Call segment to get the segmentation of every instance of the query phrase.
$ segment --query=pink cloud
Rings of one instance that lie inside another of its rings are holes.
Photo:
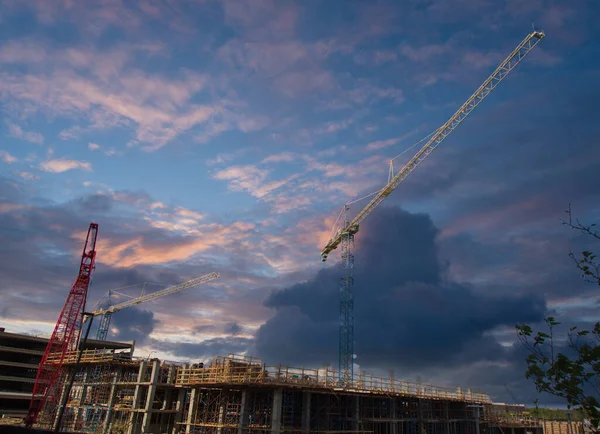
[[[10,203],[4,203],[0,202],[0,213],[8,213],[14,211],[26,209],[30,208],[27,206],[22,204]]]
[[[354,123],[354,119],[346,119],[344,120],[335,122],[329,122],[324,126],[317,129],[316,132],[318,134],[328,134],[333,133],[344,130],[350,127]]]
[[[92,49],[72,48],[64,50],[53,50],[40,44],[49,57],[43,68],[37,65],[35,48],[31,44],[13,43],[0,54],[0,63],[26,62],[31,67],[28,75],[4,74],[0,77],[0,95],[6,100],[46,111],[53,115],[57,113],[78,117],[84,112],[91,122],[90,128],[110,128],[118,125],[137,124],[137,140],[147,145],[142,148],[151,151],[158,149],[183,132],[197,125],[207,124],[216,114],[224,118],[228,130],[234,127],[246,131],[253,131],[264,127],[269,121],[257,115],[247,116],[224,109],[218,103],[213,105],[192,103],[192,99],[207,88],[209,81],[208,76],[189,71],[181,71],[176,79],[147,74],[126,64],[136,51],[149,49],[147,47],[125,46],[105,52],[99,52]],[[88,128],[77,125],[61,132],[61,138],[66,139],[75,137]],[[15,125],[12,132],[30,140],[40,140],[40,136],[18,130]],[[213,130],[212,135],[219,134],[227,128]]]
[[[22,178],[26,180],[32,181],[40,179],[38,178],[40,177],[36,175],[29,172],[22,172],[18,171],[17,174]]]
[[[402,89],[391,87],[379,87],[364,79],[358,79],[352,81],[354,88],[349,90],[345,90],[323,104],[321,109],[331,110],[346,109],[358,106],[363,106],[370,103],[377,102],[382,100],[389,99],[397,103],[402,103],[405,99]]]
[[[6,151],[2,150],[0,150],[0,160],[7,164],[11,164],[17,162],[17,158],[12,155]]]
[[[60,173],[71,170],[79,170],[92,171],[92,166],[89,162],[73,160],[65,159],[53,159],[41,163],[40,166],[41,170],[48,172],[55,173]]]
[[[227,225],[212,223],[202,223],[203,215],[184,208],[177,208],[174,213],[155,206],[154,211],[160,209],[160,212],[147,214],[144,220],[151,227],[169,232],[177,233],[182,235],[172,240],[154,240],[141,234],[115,234],[104,232],[103,236],[99,238],[97,248],[99,254],[96,261],[116,267],[132,267],[136,265],[151,264],[163,264],[187,260],[197,254],[218,246],[223,247],[246,239],[253,231],[255,225],[244,222],[237,222]],[[78,240],[85,238],[85,233],[78,231],[72,234],[72,238]]]
[[[222,0],[222,4],[224,9],[226,22],[236,27],[242,31],[247,38],[255,40],[260,39],[267,40],[290,38],[294,36],[295,31],[300,12],[299,7],[291,3],[282,4],[274,0],[256,0],[249,2],[241,2],[234,0]]]
[[[374,55],[374,60],[375,64],[379,65],[390,62],[393,62],[397,60],[397,53],[392,51],[377,51]]]
[[[293,196],[287,195],[280,195],[276,197],[270,198],[269,202],[270,202],[272,207],[271,212],[275,214],[282,214],[290,212],[296,210],[305,209],[310,206],[314,202],[308,197],[299,195]]]
[[[298,176],[292,175],[284,179],[273,181],[267,180],[270,171],[266,169],[262,169],[252,165],[244,166],[232,166],[219,171],[213,175],[213,179],[228,180],[229,189],[233,191],[244,191],[257,198],[261,199],[282,187]]]
[[[390,138],[392,139],[374,141],[367,144],[366,149],[369,150],[378,150],[386,148],[393,145],[397,143],[399,139],[397,138]]]
[[[261,186],[265,181],[269,173],[269,171],[265,169],[261,169],[255,166],[249,165],[244,166],[231,166],[225,169],[219,171],[212,177],[216,179],[229,181],[229,188],[234,191],[247,191],[254,195],[253,193],[258,191]]]
[[[426,45],[419,47],[412,47],[407,44],[403,44],[400,48],[400,52],[405,56],[411,60],[417,62],[423,62],[431,58],[439,55],[444,53],[448,48],[447,46],[434,44]]]
[[[11,136],[16,138],[25,140],[33,143],[40,144],[44,143],[44,138],[41,133],[33,132],[29,132],[25,131],[19,126],[8,121],[9,133]]]
[[[321,171],[325,177],[331,178],[350,173],[348,171],[349,167],[334,162],[324,163],[314,159],[310,158],[308,160],[308,170],[314,170]]]
[[[279,36],[266,42],[247,41],[238,39],[230,41],[219,50],[219,56],[223,61],[232,66],[245,68],[249,71],[256,72],[268,77],[273,77],[273,86],[281,94],[288,97],[296,97],[308,92],[321,91],[331,89],[334,84],[333,76],[323,68],[318,48],[316,44],[304,44],[298,41],[284,39],[283,42]]]
[[[321,70],[315,70],[317,71],[292,72],[279,77],[275,80],[275,86],[282,95],[289,97],[296,97],[311,93],[318,91],[324,91],[332,89],[334,82],[332,74],[327,71]]]
[[[547,50],[542,47],[536,47],[536,51],[532,55],[532,61],[540,64],[546,66],[552,67],[560,64],[563,60],[561,57]]]
[[[502,53],[494,51],[483,52],[475,51],[467,51],[462,55],[462,59],[463,63],[469,67],[477,69],[482,68],[488,68],[496,65],[501,62],[504,57]]]
[[[508,222],[514,223],[514,216],[517,216],[524,221],[537,221],[539,210],[544,207],[548,202],[544,196],[526,198],[501,209],[495,209],[478,212],[473,212],[450,223],[440,233],[441,238],[452,236],[463,232],[472,231],[483,234],[491,228],[495,228],[495,231],[504,224]]]
[[[282,152],[284,153],[274,154],[267,157],[262,160],[262,163],[273,163],[290,162],[294,161],[297,157],[297,155],[291,152]]]

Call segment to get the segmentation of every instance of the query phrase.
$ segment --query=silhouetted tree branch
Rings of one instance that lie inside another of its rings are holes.
[[[583,251],[580,259],[576,258],[575,254],[571,251],[568,256],[575,262],[577,267],[582,273],[582,277],[591,283],[595,283],[600,285],[600,263],[596,262],[597,257],[590,251]],[[568,215],[568,220],[561,220],[562,223],[572,229],[577,230],[600,241],[600,234],[595,230],[596,224],[592,224],[587,226],[583,224],[577,219],[573,220],[571,207],[569,203],[569,208],[565,211]]]
[[[553,317],[547,317],[545,321],[547,330],[534,332],[531,326],[524,324],[516,326],[518,338],[528,350],[526,378],[532,379],[539,393],[543,392],[566,399],[569,408],[581,408],[590,420],[593,427],[597,430],[600,425],[600,376],[600,322],[596,323],[592,330],[580,330],[572,326],[567,334],[567,351],[560,352],[557,347],[555,329],[560,323]],[[573,260],[582,274],[582,278],[591,283],[600,285],[600,264],[593,252],[585,250],[579,258],[571,251],[568,256]],[[600,241],[600,235],[594,228],[596,224],[584,225],[577,219],[573,221],[571,207],[569,204],[567,220],[562,220],[562,224]]]

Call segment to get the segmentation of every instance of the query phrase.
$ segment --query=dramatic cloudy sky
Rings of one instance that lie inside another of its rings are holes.
[[[76,274],[85,232],[91,220],[99,223],[99,245],[89,304],[95,304],[110,289],[130,286],[124,293],[139,295],[143,281],[150,292],[213,271],[221,272],[220,280],[114,315],[110,339],[136,339],[139,355],[154,353],[169,360],[204,359],[219,354],[246,352],[274,364],[337,366],[339,251],[322,264],[318,254],[343,203],[379,189],[387,179],[387,162],[439,127],[531,30],[533,22],[548,35],[514,72],[362,226],[356,241],[356,369],[409,379],[484,390],[500,401],[531,403],[537,396],[524,378],[524,350],[515,343],[515,323],[536,323],[550,311],[567,323],[587,324],[599,317],[597,289],[583,283],[566,254],[589,247],[587,240],[559,223],[570,201],[577,216],[590,223],[600,218],[600,126],[597,103],[600,99],[600,38],[597,1],[390,1],[161,0],[145,1],[0,0],[0,326],[26,333],[49,334]],[[395,160],[396,168],[406,161],[410,152]]]

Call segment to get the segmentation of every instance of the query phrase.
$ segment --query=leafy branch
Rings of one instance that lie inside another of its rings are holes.
[[[560,351],[555,337],[556,329],[560,324],[553,316],[545,318],[546,330],[534,332],[531,326],[522,324],[516,326],[518,338],[528,351],[526,378],[533,381],[539,393],[546,393],[566,399],[569,409],[576,408],[583,410],[595,428],[600,426],[600,354],[600,322],[597,322],[591,330],[580,330],[575,326],[570,328],[566,340],[566,351]],[[578,258],[572,251],[568,254],[582,274],[582,278],[591,283],[600,285],[600,266],[595,255],[586,249]],[[600,241],[600,234],[594,229],[596,224],[586,225],[572,217],[571,205],[568,206],[568,220],[561,220],[564,225]]]

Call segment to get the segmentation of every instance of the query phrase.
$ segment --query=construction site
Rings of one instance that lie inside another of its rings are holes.
[[[433,133],[428,141],[397,174],[391,164],[388,182],[352,220],[348,218],[346,204],[338,220],[339,224],[321,253],[322,261],[340,245],[343,272],[340,287],[339,369],[271,366],[245,355],[215,356],[210,362],[184,363],[134,357],[134,346],[106,341],[112,314],[128,307],[162,297],[219,278],[219,273],[211,273],[175,286],[121,303],[86,311],[88,288],[95,265],[98,224],[90,223],[77,279],[70,291],[52,334],[43,352],[37,339],[37,347],[24,354],[42,356],[38,364],[7,361],[29,370],[23,376],[33,387],[30,393],[21,388],[18,392],[21,399],[31,397],[24,421],[26,426],[66,432],[113,433],[171,433],[234,434],[297,433],[448,434],[501,434],[584,433],[582,420],[546,421],[532,418],[524,406],[494,403],[489,395],[460,387],[447,388],[354,372],[354,302],[352,289],[354,284],[354,238],[366,217],[444,140],[544,37],[544,32],[534,31],[527,36],[447,122]],[[96,339],[90,343],[89,334],[94,316],[100,320]],[[9,348],[7,354],[23,353]]]
[[[230,434],[253,433],[301,433],[318,432],[327,433],[358,432],[381,434],[429,434],[490,433],[539,434],[546,432],[583,433],[581,422],[549,424],[555,430],[545,430],[542,422],[528,418],[521,407],[493,403],[488,395],[458,388],[450,389],[367,375],[356,376],[349,387],[339,388],[339,372],[328,369],[317,370],[266,365],[258,360],[242,356],[215,357],[207,366],[185,364],[179,365],[164,363],[157,359],[136,359],[128,352],[88,350],[82,352],[79,370],[73,371],[79,352],[69,353],[64,361],[65,370],[75,376],[70,393],[65,397],[67,382],[62,385],[59,402],[64,402],[64,411],[59,429],[64,432],[117,433],[211,433]],[[57,429],[57,410],[40,414],[39,425],[49,429]]]

